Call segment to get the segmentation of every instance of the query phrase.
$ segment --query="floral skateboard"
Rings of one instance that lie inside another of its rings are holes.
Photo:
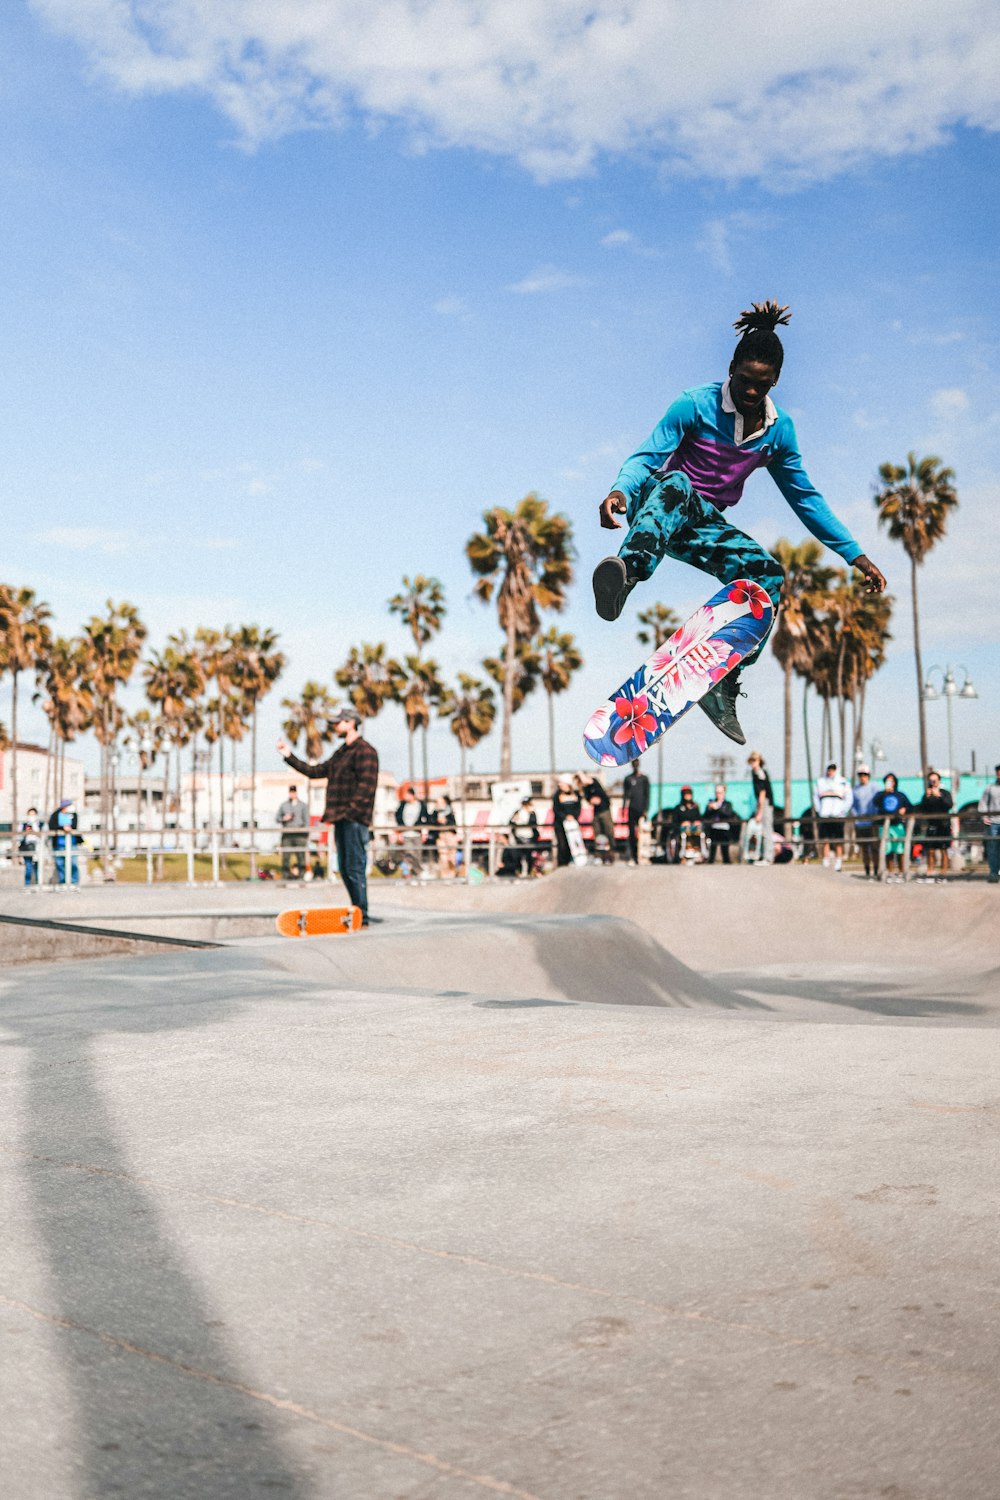
[[[584,731],[584,746],[589,756],[601,766],[622,766],[643,753],[765,639],[773,622],[772,604],[766,590],[750,580],[741,579],[726,585],[695,613],[627,679],[592,716]]]
[[[567,817],[563,820],[563,827],[570,853],[574,864],[579,865],[585,865],[589,863],[586,845],[579,823],[575,818]]]
[[[297,937],[330,934],[359,930],[362,924],[362,910],[355,906],[329,908],[297,909],[280,912],[276,918],[276,927],[279,934],[288,937]]]

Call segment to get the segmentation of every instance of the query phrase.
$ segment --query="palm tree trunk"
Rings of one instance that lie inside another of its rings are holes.
[[[463,872],[466,884],[468,885],[471,849],[471,842],[470,831],[468,827],[466,805],[466,747],[460,740],[460,795],[462,822]]]
[[[511,723],[513,711],[514,677],[518,665],[516,659],[516,634],[513,609],[509,607],[509,617],[506,634],[506,651],[504,665],[503,704],[503,722],[502,726],[500,774],[503,779],[509,779],[511,775]]]
[[[414,730],[408,721],[407,726],[408,772],[409,782],[411,786],[415,786],[415,769]]]
[[[251,845],[250,858],[250,874],[252,879],[256,878],[257,870],[256,843],[256,773],[257,751],[257,701],[254,697],[251,721],[251,787],[250,820]]]
[[[792,805],[792,670],[790,658],[785,661],[784,674],[784,794],[785,837],[791,834]]]
[[[917,680],[917,691],[919,722],[920,776],[924,777],[927,771],[928,763],[925,704],[923,696],[923,676],[919,629],[917,566],[915,559],[911,556],[911,587],[913,626],[914,652]]]
[[[813,775],[807,708],[809,684],[808,679],[804,679],[803,686],[803,724],[805,755],[810,799],[812,795]]]
[[[424,800],[426,801],[429,797],[428,741],[428,726],[424,724],[421,728],[423,783],[424,785]]]
[[[197,731],[192,734],[191,766],[192,770],[192,781],[190,802],[191,808],[192,850],[196,845],[197,813]]]
[[[556,762],[555,741],[554,696],[551,691],[547,691],[550,762],[550,771],[554,777],[557,770]]]
[[[56,742],[54,725],[50,723],[49,737],[47,751],[45,778],[43,794],[43,821],[47,818],[51,809],[51,792],[55,769],[55,752]]]
[[[17,776],[18,758],[17,695],[18,671],[14,667],[12,675],[11,728],[11,784],[12,810],[11,814],[12,850],[16,850],[18,840],[18,780]],[[16,857],[12,854],[12,864]]]

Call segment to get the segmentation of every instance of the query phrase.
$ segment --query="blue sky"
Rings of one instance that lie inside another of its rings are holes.
[[[920,2],[890,24],[849,3],[836,29],[787,2],[783,49],[750,43],[731,0],[698,9],[679,4],[463,3],[328,5],[38,0],[0,13],[0,244],[5,288],[0,377],[0,499],[7,522],[2,577],[37,590],[69,633],[110,596],[138,603],[157,647],[171,629],[254,621],[278,629],[291,664],[263,719],[269,746],[283,696],[335,667],[359,639],[406,643],[383,606],[405,572],[437,573],[447,588],[450,613],[434,651],[450,676],[497,649],[496,618],[472,598],[463,544],[486,508],[536,490],[575,522],[579,577],[561,624],[578,635],[587,663],[559,707],[559,760],[579,764],[581,724],[639,657],[634,612],[655,597],[686,613],[712,590],[695,571],[667,564],[616,627],[594,618],[588,576],[607,546],[595,510],[625,457],[683,387],[723,376],[733,347],[732,320],[750,299],[776,295],[794,309],[778,400],[794,414],[809,472],[888,576],[898,600],[893,652],[870,692],[868,722],[901,772],[916,767],[907,559],[877,534],[870,495],[879,462],[937,452],[956,470],[962,507],[921,577],[926,663],[966,666],[982,696],[955,706],[959,760],[1000,756],[1000,630],[991,609],[999,560],[1000,404],[996,396],[998,108],[996,13],[972,0],[942,15]],[[750,676],[742,713],[749,738],[780,765],[780,675],[769,657]],[[735,519],[764,543],[801,530],[764,475],[751,482]],[[697,714],[668,740],[668,774],[698,777],[723,739]],[[515,765],[547,761],[545,706],[539,698],[514,720]],[[390,769],[406,768],[400,711],[388,709],[371,731]],[[453,770],[458,755],[443,725],[431,737],[434,768]],[[944,710],[929,706],[931,756],[945,760]],[[498,762],[497,736],[472,757],[481,770]],[[842,35],[853,18],[856,52],[844,63]],[[710,11],[720,27],[718,46],[701,35]]]

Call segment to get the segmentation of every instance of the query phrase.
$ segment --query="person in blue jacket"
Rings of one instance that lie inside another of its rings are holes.
[[[599,511],[602,528],[621,529],[620,514],[626,514],[629,530],[617,554],[600,561],[593,576],[596,612],[608,621],[617,619],[637,582],[648,580],[664,556],[694,565],[728,584],[745,577],[765,589],[776,612],[784,579],[781,565],[764,548],[725,519],[725,512],[739,502],[747,478],[758,468],[766,468],[797,517],[813,535],[864,576],[868,593],[879,593],[887,586],[884,576],[832,512],[805,472],[792,418],[772,402],[769,394],[779,379],[785,351],[774,329],[789,322],[790,311],[771,300],[743,312],[734,326],[741,335],[725,381],[688,389],[672,404],[646,443],[626,460]],[[763,642],[700,700],[700,706],[724,734],[741,745],[746,741],[736,713],[740,671],[758,658]]]

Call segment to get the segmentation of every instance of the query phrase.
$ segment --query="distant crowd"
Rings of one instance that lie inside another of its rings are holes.
[[[527,794],[509,819],[499,872],[521,878],[539,875],[553,863],[559,867],[591,861],[664,864],[732,862],[767,865],[791,861],[797,852],[786,832],[781,808],[776,811],[772,781],[761,753],[754,751],[748,759],[752,790],[750,815],[741,817],[730,800],[726,783],[719,782],[703,807],[695,801],[692,786],[682,786],[678,802],[651,815],[652,786],[636,759],[621,787],[620,818],[617,824],[611,794],[596,777],[579,774],[558,778],[550,810]],[[920,851],[926,879],[948,871],[955,806],[937,771],[928,771],[923,796],[915,803],[900,790],[896,774],[886,773],[881,786],[873,785],[870,767],[859,764],[853,786],[832,761],[814,783],[810,809],[799,819],[798,854],[841,872],[848,840],[859,850],[865,878],[877,877],[883,829],[886,879],[901,880],[908,820],[916,817],[910,845]],[[424,802],[413,787],[405,788],[395,814],[404,876],[418,881],[433,861],[438,877],[453,878],[461,857],[455,812],[446,794]],[[1000,767],[980,800],[990,881],[1000,881]]]

